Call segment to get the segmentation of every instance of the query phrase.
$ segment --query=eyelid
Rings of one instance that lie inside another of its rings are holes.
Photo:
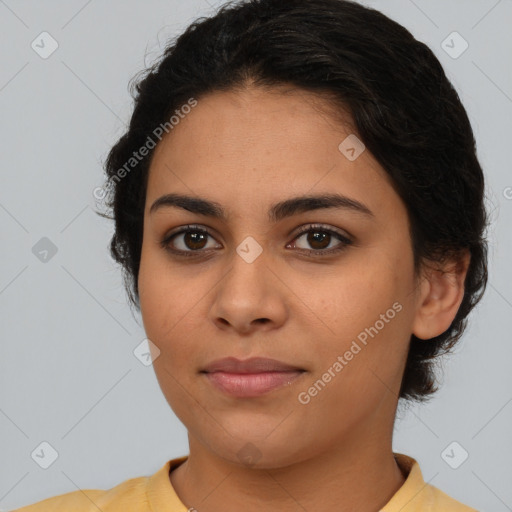
[[[304,233],[314,229],[322,230],[335,233],[350,240],[354,237],[345,230],[341,230],[333,226],[319,223],[306,223],[290,231],[287,236],[291,236],[295,231],[294,239]],[[214,237],[213,229],[212,228],[197,224],[188,224],[177,228],[164,235],[164,239],[167,240],[173,236],[191,230],[195,230],[203,232],[213,237]]]
[[[319,223],[307,223],[297,228],[298,230],[294,236],[294,239],[303,234],[316,229],[327,232],[333,233],[347,240],[352,241],[352,236],[347,232],[343,230],[343,231],[336,227]]]
[[[319,249],[298,249],[300,252],[318,256],[329,255],[342,252],[346,247],[354,243],[352,235],[333,226],[317,223],[307,223],[298,227],[291,242],[287,244],[294,243],[296,239],[306,233],[316,230],[332,234],[338,237],[341,247],[337,247],[325,250]],[[189,231],[196,231],[207,235],[215,239],[216,238],[212,232],[211,228],[195,224],[190,224],[177,228],[166,234],[160,244],[165,250],[179,256],[187,256],[207,254],[216,249],[203,249],[195,251],[185,251],[178,249],[173,249],[168,246],[174,237],[185,233]],[[292,236],[293,231],[288,235]]]
[[[181,226],[165,234],[162,242],[169,242],[174,236],[179,235],[185,233],[189,231],[195,231],[207,234],[212,238],[216,238],[216,236],[213,229],[202,225],[196,224],[189,224],[187,225]]]
[[[169,247],[169,245],[174,237],[184,234],[190,231],[193,232],[198,232],[207,235],[212,238],[216,239],[211,229],[201,225],[193,224],[189,224],[187,225],[181,226],[165,234],[159,243],[163,249],[167,250],[172,253],[176,254],[191,253],[205,253],[212,250],[185,251],[177,249],[173,249]]]

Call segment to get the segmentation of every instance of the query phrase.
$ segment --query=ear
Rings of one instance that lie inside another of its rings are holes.
[[[412,333],[419,339],[428,339],[438,336],[448,329],[456,315],[464,296],[464,283],[470,261],[470,253],[467,249],[462,255],[445,263],[439,268],[434,269],[430,267],[424,271],[421,280],[416,312],[412,327]]]

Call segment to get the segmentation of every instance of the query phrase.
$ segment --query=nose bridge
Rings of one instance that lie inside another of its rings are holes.
[[[224,276],[217,289],[211,311],[212,319],[224,327],[229,323],[235,330],[244,331],[261,324],[261,319],[270,320],[272,324],[280,324],[284,318],[285,307],[280,298],[280,292],[276,287],[277,281],[271,269],[272,261],[269,251],[262,246],[255,238],[250,236],[245,238],[236,246],[231,258],[228,272]]]
[[[246,236],[235,248],[231,260],[231,269],[226,277],[231,285],[242,286],[242,290],[237,290],[237,293],[242,292],[242,294],[249,294],[257,289],[262,289],[266,283],[266,279],[265,275],[268,271],[267,266],[269,266],[269,251],[252,236]],[[254,290],[244,290],[244,287],[250,287]]]

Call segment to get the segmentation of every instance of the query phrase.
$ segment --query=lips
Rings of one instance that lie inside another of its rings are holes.
[[[289,385],[304,374],[307,370],[275,360],[266,358],[253,358],[243,361],[230,357],[215,361],[206,366],[201,372],[212,385],[223,393],[238,398],[252,398]]]
[[[205,367],[202,372],[208,373],[221,372],[241,374],[272,372],[284,372],[305,371],[301,368],[290,365],[277,360],[258,357],[248,359],[244,361],[231,357],[230,357],[214,361]]]

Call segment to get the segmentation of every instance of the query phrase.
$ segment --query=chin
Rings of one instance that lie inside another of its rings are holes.
[[[265,439],[261,437],[255,436],[252,438],[247,436],[243,439],[227,438],[219,442],[219,440],[208,440],[207,445],[217,457],[219,457],[232,464],[249,469],[276,469],[286,467],[303,461],[308,458],[308,452],[307,447],[302,446],[289,437],[274,437]]]

